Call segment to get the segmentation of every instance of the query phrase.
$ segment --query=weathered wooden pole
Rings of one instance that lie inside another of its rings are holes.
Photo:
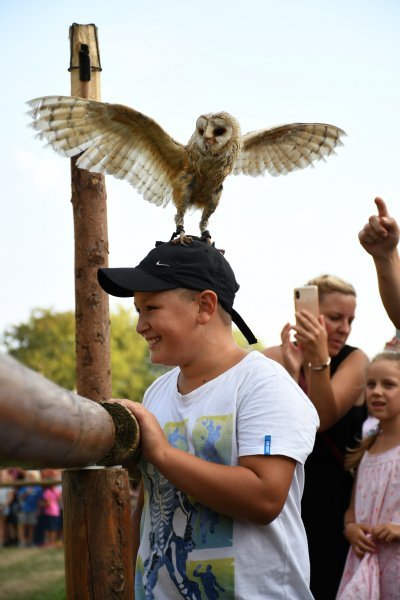
[[[122,405],[111,403],[96,403],[62,388],[19,363],[12,357],[0,354],[0,467],[15,465],[31,468],[58,467],[77,467],[63,472],[64,534],[65,543],[67,598],[86,599],[133,598],[131,515],[130,493],[126,470],[121,467],[107,468],[103,466],[134,461],[139,447],[139,432],[136,420]]]
[[[97,280],[97,271],[99,267],[108,266],[108,241],[106,193],[104,176],[76,168],[76,158],[71,160],[71,177],[75,246],[75,309],[76,331],[76,386],[78,393],[97,402],[111,397],[110,341],[109,325],[109,304],[108,297],[99,286]],[[100,101],[100,59],[97,38],[97,28],[93,25],[81,25],[73,24],[70,28],[71,56],[70,61],[71,83],[71,95]]]
[[[98,600],[113,598],[130,600],[133,596],[133,571],[128,472],[115,467],[107,470],[64,471],[63,476],[64,529],[67,600]],[[100,266],[108,267],[108,241],[106,195],[103,176],[76,168],[76,159],[72,159],[71,179],[75,242],[75,281],[77,380],[77,392],[97,402],[111,397],[111,383],[108,297],[100,288],[97,282],[97,271]],[[71,55],[70,60],[71,82],[71,95],[100,101],[100,60],[96,25],[82,25],[74,24],[70,27]]]
[[[131,511],[129,483],[126,476],[126,470],[120,467],[71,471],[64,471],[63,478],[64,533],[67,598],[77,600],[91,599],[96,600],[126,599],[133,600],[133,579]],[[81,523],[84,514],[85,524]],[[73,477],[65,475],[73,473]]]
[[[134,459],[139,447],[139,430],[133,415],[122,406],[114,403],[99,404],[64,389],[23,365],[10,356],[0,353],[0,467],[15,465],[27,468],[81,468],[94,465],[113,465],[121,463],[127,464]]]

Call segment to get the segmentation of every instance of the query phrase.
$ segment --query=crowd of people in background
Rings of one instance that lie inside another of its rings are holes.
[[[57,547],[63,545],[63,507],[62,500],[61,469],[26,470],[21,468],[0,468],[0,548],[15,547]],[[137,499],[138,489],[137,472],[130,482],[130,499],[133,510]]]
[[[13,546],[24,547],[42,546],[47,547],[62,545],[62,505],[61,482],[61,471],[56,469],[28,470],[17,468],[0,469],[0,548]]]

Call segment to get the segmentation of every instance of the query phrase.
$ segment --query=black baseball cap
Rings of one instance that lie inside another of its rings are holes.
[[[119,297],[132,297],[136,291],[146,292],[161,291],[179,288],[185,288],[201,291],[209,289],[217,294],[219,303],[231,316],[233,321],[246,338],[249,344],[257,343],[257,339],[242,318],[233,308],[235,295],[239,288],[233,270],[221,251],[199,238],[192,236],[192,242],[185,245],[172,242],[157,242],[155,247],[148,254],[135,268],[102,268],[98,270],[98,281],[103,290],[111,295]]]

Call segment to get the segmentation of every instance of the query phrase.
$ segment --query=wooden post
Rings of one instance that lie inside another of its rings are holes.
[[[79,25],[75,23],[70,27],[69,38],[70,36],[70,66],[69,70],[71,74],[71,93],[82,98],[88,98],[100,101],[101,97],[100,75],[101,71],[101,66],[97,30],[95,24],[83,25]]]
[[[122,406],[115,403],[99,404],[64,389],[23,365],[10,356],[0,353],[0,467],[15,465],[27,468],[54,468],[83,467],[91,465],[102,465],[129,464],[137,452],[139,444],[139,432],[136,420],[131,413]]]
[[[67,600],[99,600],[111,598],[131,600],[133,593],[132,573],[133,569],[131,534],[128,471],[115,468],[106,470],[64,471],[63,478],[64,526]],[[109,328],[109,308],[108,297],[101,289],[97,281],[97,268],[108,266],[108,241],[106,195],[103,175],[76,168],[76,159],[72,159],[71,177],[75,240],[75,279],[77,382],[78,393],[93,400],[100,401],[111,397],[111,382]],[[81,25],[73,24],[70,29],[71,51],[71,95],[100,101],[100,60],[97,39],[97,28],[93,25]]]
[[[83,466],[95,464],[109,451],[113,443],[114,431],[112,420],[97,403],[81,398],[49,381],[39,374],[23,366],[11,357],[3,355],[0,362],[0,459],[3,466],[13,461],[17,465],[43,468],[48,467],[62,468],[72,466]]]
[[[115,467],[111,469],[103,468],[75,471],[64,471],[63,476],[64,544],[69,556],[66,563],[67,598],[77,600],[133,599],[133,583],[131,511],[129,483],[124,469]]]
[[[97,268],[108,266],[108,239],[106,194],[104,176],[76,168],[76,158],[71,160],[71,176],[75,245],[75,309],[76,331],[76,386],[78,394],[96,401],[105,400],[111,398],[111,385],[109,311],[108,295],[103,292],[97,281]],[[71,75],[71,95],[100,101],[100,59],[97,38],[97,28],[93,25],[81,25],[73,24],[70,29],[71,53],[70,67]]]

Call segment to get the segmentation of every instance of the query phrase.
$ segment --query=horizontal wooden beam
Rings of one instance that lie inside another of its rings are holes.
[[[30,468],[76,468],[94,465],[114,465],[129,461],[138,450],[139,440],[139,430],[136,421],[130,411],[119,405],[107,403],[103,405],[64,389],[23,365],[8,355],[0,354],[0,467],[15,465]]]

